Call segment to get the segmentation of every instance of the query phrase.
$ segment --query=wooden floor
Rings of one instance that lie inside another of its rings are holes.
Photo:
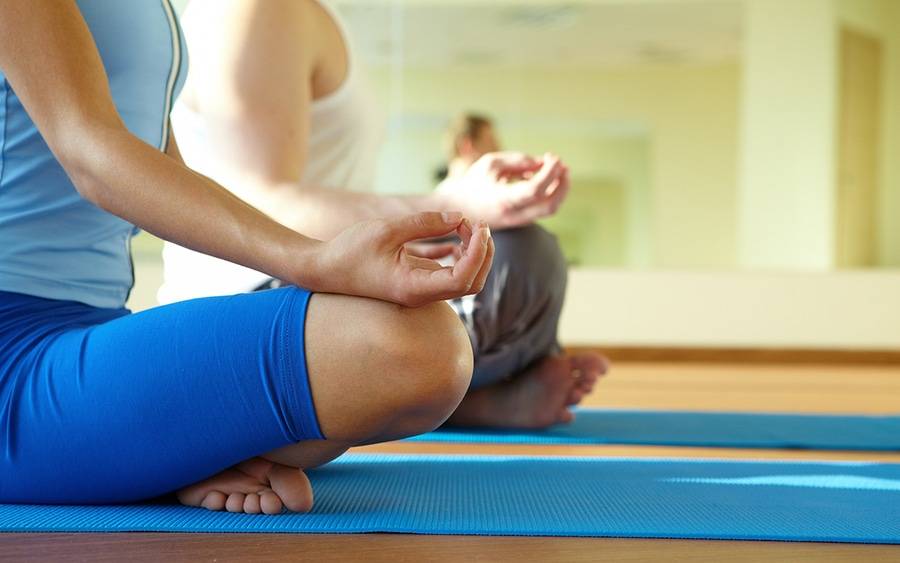
[[[0,560],[136,561],[259,561],[293,559],[356,561],[501,561],[505,560],[596,561],[686,560],[697,561],[753,561],[766,560],[807,561],[900,561],[900,547],[805,543],[560,538],[494,538],[449,536],[373,535],[157,534],[0,534]],[[618,363],[585,404],[591,406],[738,411],[816,413],[900,413],[900,366],[818,366],[814,365]],[[541,446],[394,443],[365,447],[359,451],[402,452],[498,453],[568,455],[849,460],[875,460],[900,463],[900,453],[826,452],[627,446]]]

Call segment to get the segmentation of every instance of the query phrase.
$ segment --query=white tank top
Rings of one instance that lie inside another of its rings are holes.
[[[384,117],[354,57],[352,43],[342,21],[328,4],[320,2],[340,30],[348,55],[347,74],[342,84],[331,94],[313,101],[310,108],[310,125],[304,171],[298,189],[303,185],[359,191],[372,191],[377,159],[382,140]],[[268,280],[268,275],[166,242],[163,250],[164,268],[164,282],[158,293],[158,300],[162,304],[198,297],[233,294],[252,290]],[[213,144],[208,142],[211,132],[217,129],[207,116],[196,112],[180,101],[171,113],[171,120],[181,154],[189,167],[227,186],[225,167],[221,164],[223,157],[212,150]]]

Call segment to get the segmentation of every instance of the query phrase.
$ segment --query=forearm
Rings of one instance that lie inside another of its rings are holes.
[[[229,186],[241,186],[234,192],[240,197],[276,220],[292,229],[319,240],[329,240],[345,228],[355,223],[370,219],[402,216],[424,211],[457,211],[449,197],[438,193],[407,195],[383,195],[292,184],[275,184],[245,179]]]
[[[78,138],[78,146],[64,151],[60,159],[79,191],[94,204],[162,238],[201,252],[225,259],[313,289],[318,289],[321,273],[316,270],[314,254],[318,241],[307,238],[271,219],[214,182],[192,171],[142,142],[123,128],[97,126]]]

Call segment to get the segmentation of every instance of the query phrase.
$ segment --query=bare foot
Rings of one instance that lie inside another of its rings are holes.
[[[595,384],[599,378],[606,374],[609,368],[609,362],[607,358],[600,354],[592,352],[583,353],[569,356],[571,363],[572,371],[572,375],[577,381],[571,391],[567,400],[567,405],[576,405],[580,403],[583,398],[591,393]]]
[[[571,422],[575,417],[567,408],[579,403],[592,389],[598,378],[606,372],[608,365],[605,358],[597,354],[583,354],[575,356],[548,356],[531,367],[508,381],[469,392],[448,422],[448,426],[527,428],[543,428],[554,424]]]
[[[313,494],[309,480],[301,470],[272,462],[261,458],[252,458],[202,481],[177,491],[177,498],[184,505],[201,507],[217,511],[225,509],[232,512],[279,514],[284,506],[294,512],[308,512],[313,506]]]

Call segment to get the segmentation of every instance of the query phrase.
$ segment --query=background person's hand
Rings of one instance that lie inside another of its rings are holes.
[[[541,218],[553,215],[565,199],[570,187],[568,169],[556,155],[546,154],[540,159],[516,152],[498,152],[486,154],[473,164],[460,179],[446,182],[439,187],[440,192],[450,199],[452,205],[461,209],[469,216],[484,220],[493,228],[500,229],[528,225]]]
[[[329,292],[377,298],[412,307],[480,292],[483,287],[491,265],[494,249],[488,226],[483,223],[473,226],[458,212],[424,212],[402,217],[367,221],[353,225],[328,242],[322,243],[317,261],[322,277],[318,286]],[[443,266],[432,259],[415,255],[407,249],[407,243],[429,238],[444,236],[455,232],[461,241],[458,260],[451,266]]]

